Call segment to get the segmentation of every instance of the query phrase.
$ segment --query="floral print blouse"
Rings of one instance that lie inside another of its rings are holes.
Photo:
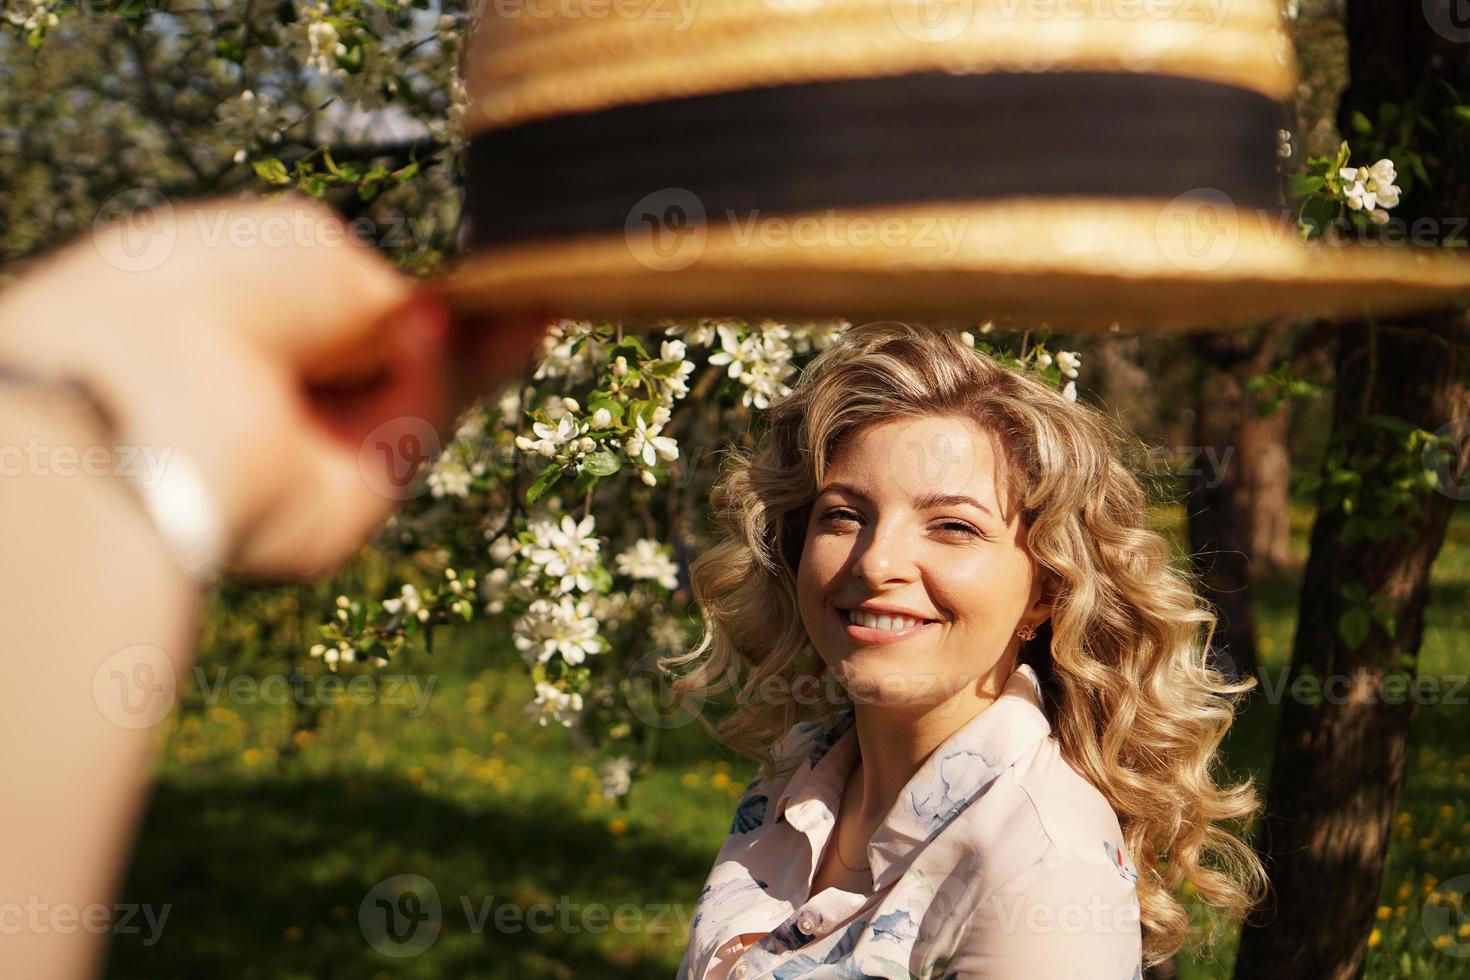
[[[866,848],[875,888],[868,896],[830,887],[812,896],[811,883],[836,823],[840,795],[859,754],[851,707],[828,729],[812,721],[795,726],[782,738],[779,754],[805,758],[798,770],[767,785],[756,779],[747,789],[697,902],[678,980],[784,980],[794,977],[1028,980],[1140,980],[1142,975],[1137,872],[1127,853],[1115,813],[1101,793],[1063,759],[1043,709],[1041,688],[1033,668],[1022,663],[1013,672],[999,698],[927,756]]]

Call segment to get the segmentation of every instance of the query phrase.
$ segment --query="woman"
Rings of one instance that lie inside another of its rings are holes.
[[[1215,619],[1145,518],[1145,494],[1121,461],[1121,438],[1107,418],[1032,376],[1003,367],[947,331],[891,324],[855,326],[813,360],[788,399],[773,408],[761,448],[735,456],[711,496],[725,538],[693,564],[691,579],[708,628],[701,645],[667,665],[692,666],[675,690],[711,694],[738,687],[735,711],[711,730],[726,746],[761,761],[698,900],[681,978],[849,977],[1135,978],[1190,937],[1190,918],[1174,893],[1186,881],[1201,899],[1237,917],[1260,899],[1266,876],[1248,845],[1215,822],[1250,817],[1260,806],[1249,784],[1216,786],[1209,769],[1247,681],[1231,684],[1206,661]]]

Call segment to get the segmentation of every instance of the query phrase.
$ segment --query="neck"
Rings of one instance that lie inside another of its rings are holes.
[[[1015,664],[1014,658],[1007,658],[973,685],[942,701],[920,704],[887,705],[874,702],[855,703],[854,722],[860,754],[855,767],[858,784],[852,787],[854,811],[861,826],[876,828],[886,818],[904,788],[931,753],[948,738],[993,704]]]

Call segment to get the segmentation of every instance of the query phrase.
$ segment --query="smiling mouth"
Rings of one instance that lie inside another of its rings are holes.
[[[896,634],[904,634],[939,622],[935,620],[912,617],[887,615],[876,615],[854,609],[838,609],[839,616],[846,624],[868,630]]]

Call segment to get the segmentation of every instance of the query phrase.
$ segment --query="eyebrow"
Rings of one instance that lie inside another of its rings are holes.
[[[972,497],[960,494],[947,494],[936,492],[931,492],[912,498],[916,508],[921,510],[956,505],[968,505],[980,510],[994,518],[994,513],[987,507]],[[856,487],[843,483],[832,483],[823,488],[822,492],[834,491],[843,493],[871,503],[871,498]]]

